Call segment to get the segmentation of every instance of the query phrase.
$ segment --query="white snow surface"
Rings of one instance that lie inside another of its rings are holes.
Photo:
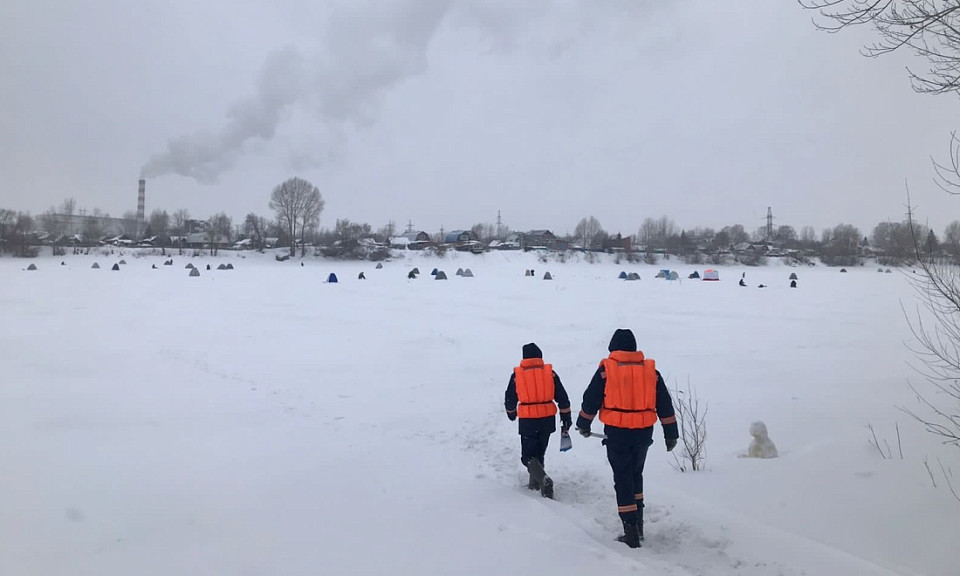
[[[959,469],[956,448],[946,447],[898,408],[919,406],[907,383],[923,384],[908,364],[910,332],[901,307],[917,304],[905,272],[879,275],[876,266],[849,268],[720,266],[720,283],[685,279],[689,272],[711,268],[667,261],[651,266],[582,259],[544,263],[531,253],[450,254],[443,258],[411,253],[383,265],[308,257],[276,263],[272,254],[232,253],[199,257],[147,255],[118,254],[0,260],[0,575],[604,574],[717,575],[954,575],[960,572],[960,505],[940,481],[935,489],[923,461]],[[635,551],[614,540],[620,531],[609,466],[600,442],[573,435],[574,449],[561,455],[554,435],[545,463],[556,484],[555,502],[526,490],[516,425],[503,414],[503,391],[525,343],[536,341],[565,384],[575,412],[615,328],[630,328],[672,388],[691,386],[708,406],[707,470],[681,473],[665,451],[659,424],[645,468],[646,542]],[[763,420],[781,455],[774,460],[743,458],[753,421]],[[894,455],[886,460],[869,444],[869,423]],[[654,280],[657,270],[676,267],[682,281]],[[617,280],[620,270],[640,272],[639,282]],[[455,276],[457,267],[472,268],[474,279]],[[434,266],[447,272],[448,281],[432,280]],[[188,261],[201,268],[201,277],[188,277]],[[793,270],[799,274],[799,289],[787,287]],[[420,279],[406,279],[412,266],[421,268]],[[234,263],[236,270],[216,271],[221,262]],[[749,288],[736,285],[743,271]],[[331,271],[341,282],[325,283]]]

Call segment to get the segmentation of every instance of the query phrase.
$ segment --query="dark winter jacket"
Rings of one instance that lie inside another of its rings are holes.
[[[593,420],[603,403],[606,383],[606,374],[602,362],[584,393],[580,414],[577,421],[577,429],[590,430]],[[657,372],[656,395],[656,412],[662,426],[665,440],[677,439],[679,435],[672,399],[658,370]],[[636,429],[619,428],[615,426],[605,425],[603,429],[609,443],[620,444],[651,444],[653,440],[653,426]],[[611,340],[609,351],[621,350],[631,352],[636,351],[636,341],[630,330],[617,330]]]
[[[518,427],[520,436],[527,436],[554,432],[556,428],[556,421],[553,415],[541,418],[520,418]],[[554,385],[554,396],[553,400],[557,403],[564,428],[570,428],[572,418],[569,398],[556,372],[552,370]],[[505,394],[504,406],[508,416],[512,420],[516,418],[518,401],[518,396],[516,388],[516,375],[512,372]],[[523,346],[522,353],[524,359],[537,358],[542,358],[542,352],[535,343],[530,343]]]

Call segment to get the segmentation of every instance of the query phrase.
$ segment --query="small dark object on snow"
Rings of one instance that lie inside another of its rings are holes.
[[[761,284],[757,286],[759,287],[757,288],[764,288],[767,286],[763,284]]]
[[[173,264],[173,259],[166,261],[165,260],[164,265],[168,265],[168,266]]]
[[[31,263],[27,268],[27,270],[32,271],[38,270],[37,269],[36,265]]]
[[[410,279],[415,279],[417,278],[417,274],[415,270],[412,270],[408,273],[407,278]]]
[[[331,273],[328,275],[327,282],[330,283],[338,283],[338,279],[335,273]]]
[[[420,274],[418,267],[414,267],[411,272],[415,274]]]
[[[99,264],[95,262],[91,267],[93,269],[98,269],[100,268]]]
[[[65,264],[65,262],[63,261],[61,261],[61,266],[64,266]]]
[[[841,273],[845,273],[848,271],[844,268],[841,268],[840,271]]]
[[[738,283],[740,285],[738,286],[745,287],[746,285],[746,284],[743,278],[741,278]]]
[[[226,265],[226,269],[230,270],[234,270],[234,267],[231,262]]]
[[[195,268],[191,268],[189,275],[191,277],[199,277],[200,275],[199,269]]]
[[[125,260],[121,259],[119,262],[120,265],[126,265],[126,264]]]
[[[689,275],[688,278],[693,279],[699,279],[700,277],[699,273],[696,271],[695,271]]]
[[[463,276],[464,272],[462,268],[458,268],[457,272],[456,273],[457,276]]]
[[[431,275],[436,276],[438,272],[438,269],[436,268],[434,268],[431,273]]]
[[[885,273],[889,274],[890,272],[891,274],[891,270],[888,267],[886,270],[885,268]]]
[[[794,272],[795,273],[791,273],[788,279],[793,280],[797,280],[798,278],[797,274]]]
[[[797,288],[797,282],[796,280],[792,280],[790,284],[790,287],[793,288]]]
[[[206,266],[206,270],[211,270],[211,268],[210,264],[207,264]]]
[[[463,277],[471,278],[474,277],[474,276],[471,270],[469,268],[464,270]]]
[[[378,263],[375,268],[378,269],[382,269],[383,267],[382,263]]]
[[[442,271],[438,271],[435,276],[435,280],[447,280],[447,275]]]
[[[152,266],[152,269],[157,269],[157,267],[154,263]]]
[[[192,263],[188,263],[185,267],[185,269],[193,269],[195,268],[193,264]]]
[[[217,270],[226,270],[227,268],[225,264],[222,263],[218,265]]]
[[[629,273],[626,279],[626,280],[631,281],[635,281],[640,280],[640,278],[639,274],[635,272],[630,272],[632,273]]]
[[[545,273],[543,277],[544,280],[552,280],[553,278],[549,271]]]
[[[366,280],[364,272],[361,271],[358,276],[359,281],[360,280]]]
[[[115,263],[112,268],[113,271],[119,271],[120,269],[120,267],[118,263]]]

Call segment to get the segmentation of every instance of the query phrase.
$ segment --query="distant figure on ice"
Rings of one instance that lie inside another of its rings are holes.
[[[739,281],[739,286],[744,287],[746,286],[745,280],[742,277]]]
[[[777,450],[774,444],[770,439],[764,422],[757,421],[751,424],[749,431],[753,439],[748,448],[746,457],[759,458],[776,458],[778,455]]]
[[[361,271],[358,276],[358,280],[366,280],[364,272]]]
[[[519,432],[521,443],[521,462],[529,472],[528,489],[540,490],[542,497],[553,498],[553,480],[545,473],[544,460],[550,436],[556,429],[556,414],[559,406],[562,432],[567,432],[572,424],[570,401],[558,375],[554,372],[551,364],[544,364],[541,350],[534,342],[522,346],[522,359],[520,365],[514,368],[506,390],[504,403],[507,416],[512,422],[519,417]]]
[[[671,452],[677,444],[679,432],[672,400],[653,359],[647,358],[637,348],[635,337],[629,329],[617,329],[608,346],[610,356],[602,361],[584,393],[581,409],[577,422],[577,429],[584,437],[589,437],[592,422],[598,411],[603,423],[608,460],[612,469],[619,516],[623,524],[624,534],[617,539],[632,548],[638,548],[643,537],[643,470],[648,448],[653,442],[653,429],[658,417],[663,428],[666,450]]]
[[[795,280],[791,280],[790,285],[791,288],[797,288],[797,281]]]

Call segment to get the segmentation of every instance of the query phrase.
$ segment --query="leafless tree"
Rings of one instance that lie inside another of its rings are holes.
[[[60,209],[60,213],[69,216],[73,216],[76,211],[76,205],[77,203],[75,198],[69,197],[64,200],[61,204]]]
[[[318,222],[320,214],[323,210],[324,204],[318,188],[306,180],[297,177],[293,177],[274,188],[270,200],[269,207],[276,212],[278,222],[287,232],[291,240],[290,253],[294,257],[296,250],[296,239],[299,232],[302,242],[305,228]]]
[[[206,236],[210,246],[211,255],[217,255],[219,245],[225,243],[229,242],[232,229],[232,219],[226,214],[222,212],[216,214],[208,220]]]
[[[879,40],[863,47],[861,51],[866,56],[877,57],[904,49],[918,55],[927,62],[927,70],[907,69],[913,89],[919,93],[934,94],[960,94],[960,3],[955,0],[797,0],[802,7],[819,12],[820,17],[814,20],[817,27],[830,32],[837,32],[849,27],[864,25],[874,27],[879,34]],[[948,162],[934,162],[938,184],[950,194],[960,194],[960,140],[955,131],[950,138]]]
[[[580,220],[576,226],[574,232],[574,237],[581,243],[584,248],[588,249],[595,245],[597,240],[600,235],[605,233],[599,221],[593,215]]]
[[[151,212],[148,220],[150,228],[153,234],[157,236],[161,249],[161,253],[165,256],[165,246],[169,237],[170,215],[164,210],[156,209]]]
[[[3,251],[10,239],[8,235],[11,228],[16,219],[16,212],[8,209],[0,209],[0,255],[2,255]]]
[[[185,226],[190,217],[188,209],[178,209],[173,214],[172,219],[173,229],[178,237],[178,251],[179,255],[183,255],[183,243],[182,238],[185,234]]]

